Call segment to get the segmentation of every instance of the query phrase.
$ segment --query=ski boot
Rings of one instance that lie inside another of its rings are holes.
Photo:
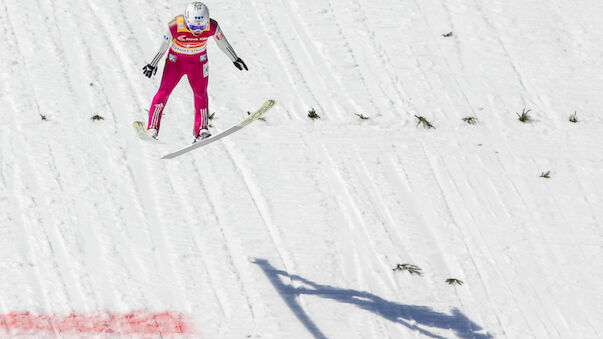
[[[211,137],[211,134],[208,129],[200,129],[193,143],[200,141],[207,138]]]
[[[153,138],[156,139],[158,138],[158,130],[154,128],[151,128],[147,130],[148,135]]]

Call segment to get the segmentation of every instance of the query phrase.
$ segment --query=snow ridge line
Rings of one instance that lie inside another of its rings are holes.
[[[500,35],[498,30],[484,12],[481,5],[478,0],[474,0],[475,5],[481,14],[482,12],[482,18],[485,23],[489,26],[491,30],[495,32],[494,36],[503,50],[509,63],[517,77],[517,79],[522,89],[521,96],[525,107],[528,103],[525,98],[523,93],[531,94],[531,92],[526,85],[524,78],[517,63],[511,55]]]
[[[456,76],[450,76],[456,87],[461,94],[467,106],[466,109],[471,113],[475,114],[475,110],[470,101],[466,93],[461,86]],[[433,45],[435,45],[439,55],[443,61],[447,69],[449,75],[452,75],[452,69],[448,61],[437,42]],[[436,32],[432,28],[427,15],[423,14],[422,17],[425,24],[428,29],[436,36]],[[417,0],[412,0],[421,13],[425,13]],[[442,91],[448,98],[451,103],[455,101],[450,98],[450,97],[447,91]],[[443,4],[446,10],[446,13],[450,16],[450,12],[444,1]],[[443,108],[442,112],[447,112]],[[440,81],[441,79],[441,75],[439,75]]]
[[[276,47],[276,42],[274,50],[277,56],[278,56],[283,67],[282,68],[289,78],[289,83],[295,87],[299,88],[298,82],[312,98],[320,110],[324,112],[324,109],[311,87],[307,81],[302,70],[295,60],[295,55],[287,43],[287,41],[280,30],[276,20],[272,14],[272,11],[264,11],[265,17],[270,21],[266,25],[265,30],[273,33],[282,47],[282,49]],[[248,0],[255,8],[258,3],[254,0]],[[298,93],[302,93],[304,92],[301,88],[295,92]],[[283,58],[282,52],[278,52],[284,49],[285,58]],[[286,63],[284,59],[290,60],[290,63]],[[299,106],[303,107],[304,103],[300,103]],[[274,29],[270,29],[269,25],[275,28]],[[267,21],[261,20],[262,24]],[[300,116],[297,120],[301,120]],[[287,67],[288,64],[291,67]],[[283,103],[281,99],[281,104]]]
[[[343,42],[344,48],[346,49],[354,64],[355,69],[361,84],[365,92],[368,96],[368,102],[364,105],[360,105],[361,110],[363,111],[370,107],[377,110],[379,106],[378,106],[374,99],[371,91],[371,87],[367,84],[366,78],[361,69],[361,65],[355,52],[353,46],[350,42],[345,33],[344,34],[344,29],[340,23],[338,17],[335,13],[335,9],[331,1],[327,0],[326,4],[329,8],[329,12],[333,14],[332,20],[337,32],[341,38]],[[363,48],[367,48],[364,45]]]
[[[488,297],[488,302],[492,301],[492,296],[489,290],[473,254],[471,248],[465,239],[466,235],[463,233],[458,221],[453,212],[442,185],[441,180],[434,164],[434,160],[428,151],[425,144],[421,142],[421,144],[425,158],[429,165],[431,175],[437,186],[440,197],[446,208],[446,213],[450,219],[451,224],[453,225],[459,234],[458,238],[460,239],[471,261],[475,272],[479,278],[481,286]],[[502,330],[503,328],[503,335],[507,337],[503,326],[499,316],[496,314],[494,315]],[[443,260],[449,273],[452,273],[444,257]],[[437,239],[430,227],[429,227],[432,238]],[[436,241],[437,246],[441,249],[439,252],[444,253],[440,244]],[[519,306],[516,301],[516,307],[520,307]],[[483,242],[483,238],[479,240]]]
[[[208,198],[208,202],[211,214],[222,241],[225,249],[228,253],[228,269],[233,274],[236,279],[236,282],[240,291],[246,292],[245,286],[242,278],[233,259],[235,253],[225,233],[224,226],[221,222],[216,210],[216,206]],[[220,299],[228,299],[219,292],[221,283],[218,278],[214,279],[208,270],[208,273],[212,287],[217,298]],[[198,182],[199,182],[204,196],[209,196],[207,189],[203,183],[203,177],[200,172],[199,167],[195,166],[194,169],[198,177]],[[246,293],[243,293],[245,297],[246,305],[252,317],[252,318],[256,318],[251,304]],[[222,306],[225,315],[229,315],[225,310],[224,302],[221,300]]]
[[[295,265],[293,259],[284,248],[284,242],[278,227],[274,225],[271,219],[268,204],[266,199],[262,194],[260,190],[252,179],[248,171],[241,163],[234,154],[233,150],[225,143],[226,152],[234,167],[237,168],[250,195],[256,208],[262,219],[265,226],[268,231],[283,264],[287,272],[294,272]]]
[[[361,237],[364,241],[359,243],[366,243],[370,249],[380,266],[381,267],[385,267],[389,266],[387,263],[383,262],[383,256],[378,249],[379,248],[375,243],[367,226],[363,216],[360,212],[362,210],[356,201],[347,184],[346,183],[350,181],[345,179],[342,173],[327,148],[323,145],[322,150],[324,157],[329,164],[335,179],[338,183],[347,201],[347,204],[352,208],[344,208],[344,210],[348,210],[351,214],[355,216],[356,223],[358,223],[364,235]],[[352,234],[358,234],[354,232],[354,222],[348,224]],[[364,287],[367,289],[368,285]]]
[[[52,288],[45,289],[43,282],[61,286],[63,288],[57,290],[63,293],[65,299],[69,300],[69,296],[67,290],[64,279],[60,271],[56,269],[56,262],[52,263],[58,276],[56,280],[52,280],[47,277],[43,280],[41,270],[38,268],[45,266],[40,262],[49,257],[54,258],[55,252],[48,231],[43,222],[41,217],[38,212],[38,204],[35,198],[31,197],[24,198],[17,198],[16,208],[11,211],[17,211],[18,218],[22,219],[23,229],[28,231],[24,233],[20,233],[23,246],[30,254],[34,266],[35,278],[28,282],[36,281],[38,286],[38,297],[44,300],[47,309],[51,307],[51,301],[49,295],[49,291],[56,290]],[[34,167],[29,159],[29,155],[25,157],[16,156],[14,160],[14,169],[15,177],[13,181],[19,187],[23,190],[30,191],[34,188],[41,187],[36,174],[29,171]],[[25,139],[26,133],[17,125],[17,120],[13,118],[11,121],[14,126],[14,130],[18,132],[11,142],[18,142],[22,145],[28,145]],[[6,3],[3,3],[8,25],[11,31],[13,36],[16,36],[14,27],[11,21]],[[41,112],[38,100],[30,81],[28,83],[30,88],[34,94],[34,100],[29,103],[36,108],[37,112]],[[39,240],[35,242],[46,246],[40,250],[45,252],[39,255],[37,250],[32,246],[31,238]],[[10,112],[18,112],[17,106],[11,98],[12,109],[9,109]],[[17,40],[15,45],[21,55],[22,51]],[[30,79],[29,71],[25,71],[27,78]],[[31,227],[30,224],[37,224],[39,227]],[[15,194],[14,197],[20,197],[20,194]],[[16,151],[21,154],[22,149]],[[28,238],[24,234],[29,234]],[[22,179],[25,176],[27,180]],[[15,190],[14,185],[12,190]]]
[[[388,69],[393,70],[395,68],[387,55],[385,48],[382,45],[376,38],[378,35],[372,25],[367,24],[370,21],[360,1],[354,0],[353,2],[357,8],[355,11],[357,15],[361,15],[363,19],[361,22],[364,29],[368,34],[371,39],[365,48],[371,47],[370,49],[378,60]],[[411,102],[403,83],[399,79],[395,72],[386,72],[385,74],[391,84],[391,88],[395,89],[395,94],[402,107],[402,110],[406,110],[406,114],[410,116],[409,108],[416,112],[417,110]],[[380,86],[384,98],[390,98],[395,111],[391,113],[394,117],[398,115],[396,108],[396,101],[388,96],[384,89]]]
[[[143,112],[142,102],[147,102],[143,100],[140,91],[135,91],[133,84],[140,83],[130,76],[132,72],[128,72],[124,66],[128,64],[122,55],[121,54],[114,52],[122,50],[121,45],[114,39],[119,34],[108,34],[108,39],[106,34],[100,34],[99,37],[101,37],[106,43],[102,45],[109,46],[104,50],[108,50],[113,56],[113,60],[118,60],[121,62],[113,63],[110,66],[116,66],[120,73],[125,79],[126,88],[130,90],[129,98],[137,100],[132,100],[131,104],[135,106],[139,112]],[[130,35],[132,38],[128,40],[131,43],[133,39],[139,51],[140,55],[142,55],[142,49],[135,35],[133,34],[126,18],[122,17],[122,21],[128,25]],[[116,22],[111,22],[109,26],[105,22],[105,16],[100,16],[99,24],[104,31],[109,32],[113,31],[107,27],[115,27]],[[87,6],[95,13],[95,17],[99,14],[104,13],[90,0],[86,0]],[[120,120],[121,115],[113,116],[117,124]],[[107,102],[110,106],[110,101]]]
[[[215,276],[216,272],[212,274],[208,264],[211,257],[209,252],[205,250],[203,245],[199,244],[200,239],[205,237],[200,237],[199,232],[195,232],[195,226],[202,221],[193,218],[193,222],[185,222],[194,250],[192,253],[196,253],[200,254],[204,272],[211,287],[212,292],[218,303],[222,315],[226,317],[231,316],[225,303],[226,298],[220,290],[218,280]],[[198,183],[200,191],[188,192],[194,197],[196,193],[205,197],[209,195],[203,182],[203,177],[198,167],[191,163],[192,171],[195,175],[196,179],[188,179],[192,182]],[[176,205],[183,206],[189,211],[188,215],[197,216],[204,216],[203,221],[207,220],[208,215],[192,209],[186,206],[191,206],[190,200],[178,193],[175,187],[171,192],[181,203]],[[222,232],[222,226],[213,206],[210,206],[211,216],[214,222],[203,222],[206,227],[215,223]],[[237,275],[237,271],[233,269],[234,265],[233,266],[231,256],[229,253],[229,269],[233,271]],[[179,184],[173,182],[172,176],[168,176],[171,185],[174,187]],[[224,240],[224,245],[229,250],[228,242]],[[186,185],[180,185],[178,186],[186,187]],[[169,171],[171,166],[167,166]],[[212,202],[208,200],[210,204]]]
[[[263,33],[272,49],[273,55],[277,60],[279,62],[284,65],[280,53],[278,53],[279,49],[276,42],[272,38],[272,31],[268,27],[268,25],[264,18],[263,13],[258,12],[255,0],[246,0],[250,3],[249,10],[255,15],[254,17],[260,25]],[[262,72],[273,89],[272,92],[276,92],[275,85],[279,87],[279,84],[275,83],[279,73],[273,74],[266,64],[271,60],[266,60],[261,63],[262,67]],[[279,104],[280,109],[284,109],[289,119],[294,119],[295,114],[290,111],[287,105],[283,105],[283,101],[279,99],[280,105]],[[289,83],[296,84],[292,81],[292,77],[285,67],[283,72],[286,78],[290,79]]]
[[[298,67],[304,79],[309,78],[308,84],[311,83],[315,86],[319,87],[316,92],[321,98],[317,105],[323,110],[327,117],[334,113],[339,120],[344,119],[344,114],[341,110],[339,105],[335,103],[326,96],[334,90],[326,83],[324,77],[333,73],[331,69],[327,69],[324,64],[328,58],[325,58],[317,52],[314,40],[310,38],[305,24],[301,23],[298,13],[291,8],[291,3],[287,0],[281,0],[280,3],[287,14],[287,19],[289,19],[293,28],[293,32],[297,38],[290,41],[297,41],[297,46],[301,47],[302,53],[297,55],[306,66]],[[337,93],[346,95],[347,99],[351,99],[341,87]],[[324,111],[326,106],[330,106],[330,110]],[[309,43],[313,46],[311,48],[307,47]],[[305,69],[305,74],[300,70]],[[338,80],[336,83],[340,83]]]

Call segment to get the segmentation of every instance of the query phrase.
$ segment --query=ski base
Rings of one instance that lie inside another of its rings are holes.
[[[168,154],[162,157],[162,159],[172,159],[181,155],[189,152],[193,150],[209,144],[214,142],[227,136],[241,129],[262,117],[262,116],[274,106],[276,102],[275,100],[268,100],[255,112],[239,123],[233,126],[228,129],[210,137],[194,143],[190,145]]]

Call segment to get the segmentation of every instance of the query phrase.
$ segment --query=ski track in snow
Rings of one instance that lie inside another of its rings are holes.
[[[516,4],[496,0],[486,7],[478,1],[442,0],[367,3],[355,0],[207,2],[234,47],[251,68],[239,73],[211,41],[210,113],[216,111],[215,132],[231,126],[268,97],[279,103],[266,117],[225,140],[170,161],[159,160],[161,155],[192,140],[192,94],[184,78],[170,97],[162,123],[161,145],[141,143],[130,130],[132,120],[146,120],[146,110],[159,84],[160,75],[148,80],[140,70],[153,55],[168,21],[182,10],[182,3],[169,1],[0,1],[0,31],[9,38],[2,43],[0,102],[5,123],[0,131],[0,316],[14,312],[61,316],[91,312],[178,312],[186,315],[193,333],[147,337],[243,338],[600,338],[602,295],[603,216],[601,136],[603,119],[597,115],[603,104],[600,72],[603,34],[598,17],[603,5],[591,0],[578,5],[559,0]],[[60,333],[59,326],[45,333],[21,332],[0,322],[0,337],[133,337],[116,333]],[[416,264],[423,269],[423,277],[391,270],[398,263]],[[517,122],[515,112],[532,108],[535,121],[526,125]],[[438,129],[416,129],[414,114],[426,116]],[[33,44],[27,22],[45,25]],[[477,126],[465,125],[460,118],[473,115],[480,119]],[[312,122],[305,116],[312,106],[322,118]],[[446,278],[462,279],[464,286],[447,286]],[[579,124],[569,124],[566,117],[578,110]],[[552,179],[538,178],[539,173],[551,170]],[[91,122],[93,114],[103,115],[105,121]],[[361,122],[354,114],[370,116]]]

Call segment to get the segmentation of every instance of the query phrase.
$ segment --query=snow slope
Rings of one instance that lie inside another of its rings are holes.
[[[167,22],[184,8],[184,1],[2,0],[0,4],[0,117],[0,337],[39,337],[323,338],[603,338],[603,196],[602,116],[603,2],[595,0],[502,1],[456,0],[344,0],[206,1],[250,72],[239,73],[211,41],[210,111],[215,113],[214,132],[228,128],[271,97],[279,103],[266,117],[225,140],[168,162],[159,157],[192,141],[192,92],[184,79],[170,98],[162,125],[161,145],[141,143],[131,130],[131,121],[143,119],[161,78],[146,79],[140,70],[153,56]],[[90,314],[126,314],[139,311],[176,313],[186,318],[186,333],[125,331],[82,330],[82,326],[36,325],[32,315],[62,319]],[[422,267],[423,277],[391,269],[402,262]],[[415,128],[415,115],[426,117],[437,129]],[[534,122],[521,124],[515,113],[530,108]],[[313,106],[322,119],[312,121],[305,115]],[[472,127],[460,119],[476,116],[480,122]],[[461,279],[464,286],[446,285],[447,278]],[[567,121],[575,110],[580,120],[576,125]],[[103,115],[104,121],[92,122],[93,114]],[[538,177],[550,169],[551,179]],[[23,314],[23,321],[7,321]],[[371,117],[361,121],[355,114]]]

